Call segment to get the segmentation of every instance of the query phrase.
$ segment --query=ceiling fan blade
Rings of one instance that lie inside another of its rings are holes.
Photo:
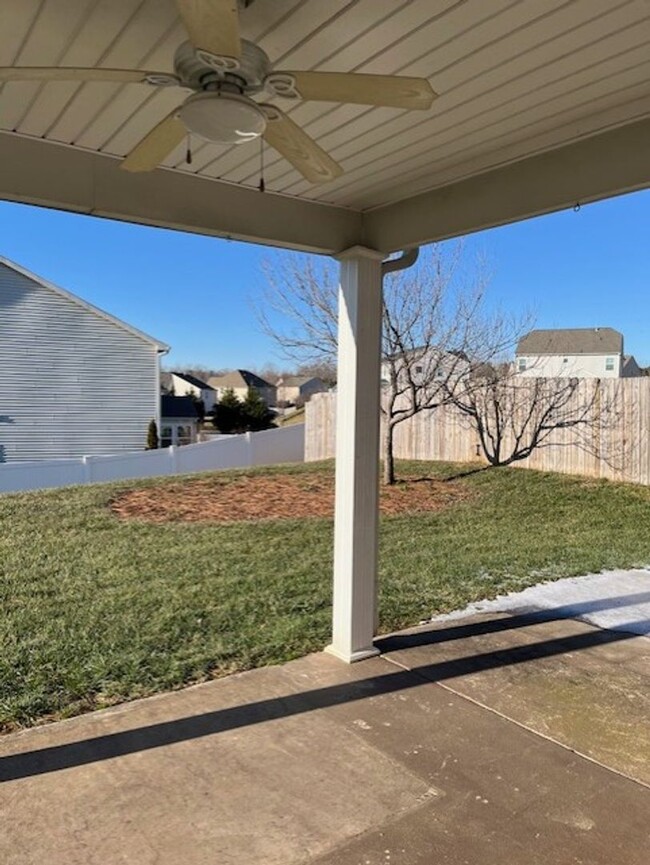
[[[121,163],[120,168],[130,172],[144,172],[153,170],[180,144],[187,135],[187,129],[177,116],[178,109],[175,109],[142,139]]]
[[[198,50],[217,57],[227,57],[236,60],[241,56],[241,45],[239,31],[239,14],[237,0],[175,0],[178,10],[193,46]]]
[[[87,81],[129,83],[146,83],[160,85],[178,84],[178,79],[175,75],[168,73],[139,70],[112,69],[106,68],[60,67],[0,67],[0,81]]]
[[[414,77],[352,73],[342,73],[299,71],[280,71],[270,73],[267,79],[278,95],[297,96],[305,100],[327,101],[409,109],[428,109],[437,95],[427,79]]]
[[[343,173],[343,169],[304,131],[274,105],[262,105],[268,120],[263,137],[268,144],[276,150],[311,183],[316,184],[335,179]]]

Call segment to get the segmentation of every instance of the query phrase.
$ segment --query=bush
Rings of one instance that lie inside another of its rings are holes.
[[[246,399],[242,406],[242,419],[247,430],[254,431],[259,431],[267,429],[273,426],[272,422],[275,416],[269,409],[265,402],[254,388],[249,388]]]
[[[213,420],[214,426],[222,433],[240,433],[248,431],[259,431],[273,427],[274,412],[270,411],[267,405],[254,388],[249,388],[246,398],[242,403],[231,388],[226,390],[215,406]]]
[[[159,448],[159,440],[158,431],[156,423],[153,418],[149,423],[147,433],[147,437],[146,450],[151,450]]]
[[[241,420],[242,404],[232,389],[227,389],[215,406],[213,417],[213,425],[222,433],[231,433],[241,431]]]

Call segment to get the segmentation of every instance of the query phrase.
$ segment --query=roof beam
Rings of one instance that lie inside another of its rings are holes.
[[[364,244],[387,253],[460,235],[624,193],[650,187],[650,119],[644,119],[472,177],[364,213]]]
[[[346,209],[251,189],[178,171],[159,169],[150,173],[132,174],[121,170],[117,158],[13,134],[0,134],[0,198],[8,200],[149,225],[321,253],[336,253],[358,243],[362,226],[362,214]]]
[[[650,119],[644,119],[596,135],[361,214],[356,211],[267,192],[263,194],[249,188],[164,169],[136,176],[122,171],[116,158],[12,134],[0,134],[0,198],[150,225],[332,255],[360,244],[388,253],[500,225],[650,186]]]

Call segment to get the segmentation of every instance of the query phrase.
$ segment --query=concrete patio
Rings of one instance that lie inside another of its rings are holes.
[[[349,667],[327,654],[313,655],[281,667],[262,669],[5,737],[0,743],[0,861],[5,865],[171,864],[316,863],[337,865],[537,863],[607,865],[646,865],[650,846],[650,640],[625,631],[605,630],[568,618],[562,608],[535,613],[490,613],[436,623],[378,641],[383,655]]]

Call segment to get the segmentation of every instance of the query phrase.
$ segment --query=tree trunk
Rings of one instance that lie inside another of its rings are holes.
[[[386,419],[382,438],[382,451],[383,469],[382,482],[386,485],[391,485],[395,483],[394,455],[393,452],[393,432],[394,428],[389,419]]]

